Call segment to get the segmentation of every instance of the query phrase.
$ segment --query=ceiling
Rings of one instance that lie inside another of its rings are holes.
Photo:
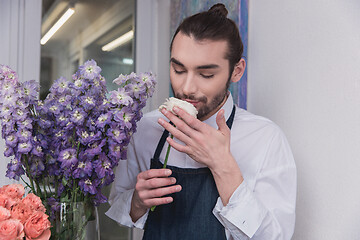
[[[71,17],[52,37],[49,41],[60,42],[68,41],[72,39],[76,33],[80,32],[103,14],[113,6],[119,0],[79,0],[75,1],[63,0],[43,0],[43,8],[42,31],[43,36],[49,29],[62,15],[69,7],[69,4],[74,3],[75,13]]]

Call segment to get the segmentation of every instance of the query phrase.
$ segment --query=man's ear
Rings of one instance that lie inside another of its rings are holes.
[[[245,60],[242,57],[239,62],[236,65],[235,63],[234,69],[232,73],[231,80],[233,82],[238,82],[240,80],[244,73],[245,72],[246,64]]]

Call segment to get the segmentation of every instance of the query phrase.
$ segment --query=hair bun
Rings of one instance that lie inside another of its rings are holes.
[[[225,6],[225,5],[221,3],[218,3],[214,5],[207,11],[210,13],[214,13],[221,16],[226,17],[227,17],[228,11]]]

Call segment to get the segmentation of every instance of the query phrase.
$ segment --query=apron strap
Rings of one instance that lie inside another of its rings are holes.
[[[161,137],[154,154],[153,159],[158,159],[160,155],[164,145],[166,141],[167,136],[168,138],[169,132],[166,130],[165,129]],[[230,129],[231,129],[233,122],[236,108],[234,104],[231,114],[226,123],[229,128]],[[174,125],[171,121],[170,124]]]

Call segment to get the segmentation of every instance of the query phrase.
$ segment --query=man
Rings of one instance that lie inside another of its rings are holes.
[[[223,4],[216,4],[209,11],[197,14],[184,20],[175,33],[171,46],[170,75],[172,88],[175,96],[194,105],[198,111],[198,120],[179,108],[173,108],[178,117],[164,109],[160,112],[156,110],[145,115],[138,125],[138,132],[134,134],[128,150],[128,161],[120,161],[110,198],[111,208],[106,214],[123,225],[145,229],[144,239],[258,239],[266,240],[279,239],[290,239],[294,231],[296,188],[296,169],[290,148],[281,130],[269,120],[252,114],[235,106],[231,95],[227,90],[230,83],[239,81],[245,70],[245,61],[241,58],[243,47],[236,25],[226,17],[227,11]],[[167,169],[161,169],[166,153],[166,140],[171,146]],[[173,135],[174,139],[168,137],[168,131]],[[153,206],[157,206],[154,211],[148,211]]]

